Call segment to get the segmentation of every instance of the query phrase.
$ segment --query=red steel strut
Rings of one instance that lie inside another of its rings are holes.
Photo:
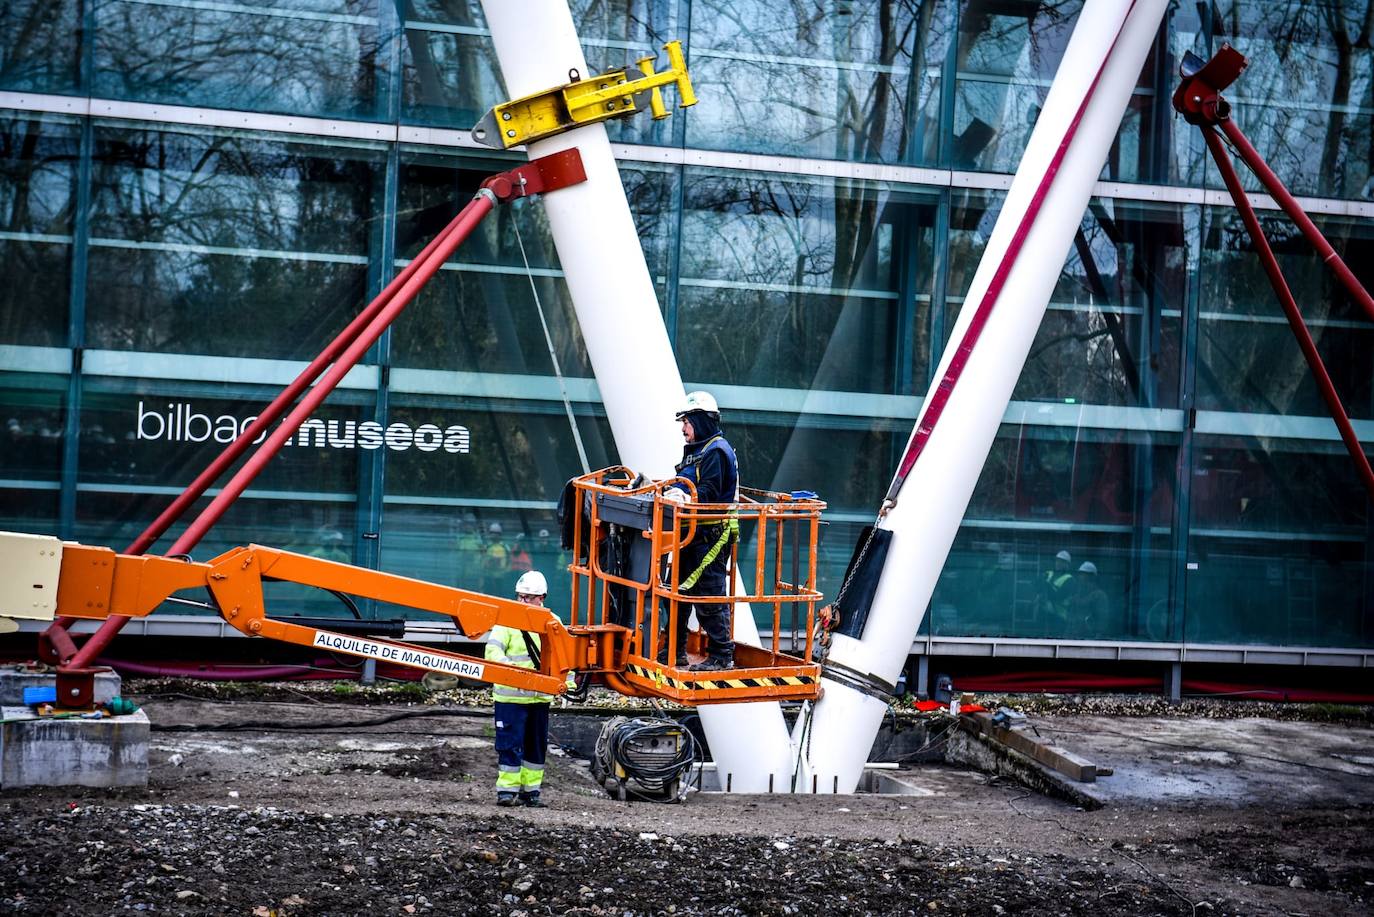
[[[1227,43],[1206,63],[1189,51],[1179,68],[1184,79],[1173,96],[1173,105],[1188,122],[1198,126],[1250,236],[1267,275],[1343,441],[1370,496],[1374,501],[1374,472],[1314,342],[1256,214],[1218,132],[1218,126],[1235,145],[1239,155],[1308,238],[1343,285],[1374,320],[1374,301],[1230,117],[1230,104],[1219,94],[1243,72],[1247,59]]]
[[[517,198],[553,191],[583,182],[586,176],[579,152],[574,148],[531,161],[487,179],[457,217],[376,297],[207,469],[140,535],[125,553],[143,553],[285,410],[327,364],[333,365],[167,551],[168,555],[184,554],[197,544],[311,414],[494,207]],[[129,619],[123,616],[108,617],[79,650],[67,630],[74,618],[59,619],[40,636],[40,655],[58,664],[58,704],[70,707],[89,707],[93,697],[94,661]]]

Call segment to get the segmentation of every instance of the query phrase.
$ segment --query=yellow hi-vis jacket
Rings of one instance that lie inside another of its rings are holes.
[[[528,651],[531,646],[537,652],[542,648],[539,635],[496,624],[488,634],[485,642],[484,657],[489,661],[504,663],[517,667],[535,670],[536,666]],[[536,691],[517,688],[499,684],[492,684],[493,701],[513,703],[549,703],[552,699],[551,695]],[[574,686],[573,676],[570,672],[566,683],[570,688]]]

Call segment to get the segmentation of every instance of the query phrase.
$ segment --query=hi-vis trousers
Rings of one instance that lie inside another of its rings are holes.
[[[498,757],[497,791],[529,793],[540,790],[544,772],[547,748],[549,704],[544,702],[516,703],[496,701],[494,705],[496,734],[495,745]]]

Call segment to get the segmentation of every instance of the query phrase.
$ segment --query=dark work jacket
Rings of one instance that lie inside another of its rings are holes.
[[[736,501],[738,486],[738,461],[733,448],[721,432],[703,441],[688,443],[684,449],[682,462],[676,466],[677,475],[692,481],[696,487],[698,503],[731,503]]]
[[[734,449],[717,429],[712,436],[686,445],[682,461],[676,468],[678,475],[692,481],[697,488],[697,503],[734,503],[737,497],[738,483],[738,464]],[[730,554],[729,550],[720,551],[708,564],[705,559],[721,537],[723,523],[701,523],[692,540],[682,550],[682,575],[684,584],[695,571],[696,583],[683,589],[684,593],[703,595],[723,595],[727,590],[727,567]],[[726,606],[698,607],[698,617],[715,614]]]

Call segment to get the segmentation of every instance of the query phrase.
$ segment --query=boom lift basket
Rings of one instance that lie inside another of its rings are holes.
[[[688,704],[760,700],[813,699],[819,696],[820,665],[812,661],[816,606],[819,600],[816,553],[823,502],[813,497],[741,488],[739,502],[723,504],[680,502],[665,494],[674,487],[695,497],[693,483],[683,478],[650,482],[621,465],[573,478],[571,486],[572,605],[569,629],[575,633],[580,626],[621,626],[629,631],[623,672],[604,675],[608,685],[623,693],[656,696]],[[759,648],[736,642],[734,669],[695,672],[657,659],[677,660],[685,652],[690,662],[704,657],[704,634],[690,631],[686,647],[676,647],[676,621],[696,604],[726,604],[735,613],[749,614],[754,604],[771,608],[772,626],[768,644]],[[683,569],[680,548],[692,541],[701,527],[727,525],[737,523],[741,535],[729,544],[727,592],[720,596],[684,595],[681,584],[693,571]]]

